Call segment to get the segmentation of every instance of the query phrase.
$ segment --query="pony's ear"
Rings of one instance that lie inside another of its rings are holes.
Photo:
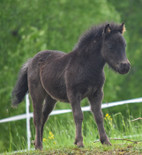
[[[125,24],[123,22],[120,26],[120,31],[123,35],[126,30]]]
[[[111,32],[111,28],[109,24],[107,24],[104,29],[104,34],[109,34]]]

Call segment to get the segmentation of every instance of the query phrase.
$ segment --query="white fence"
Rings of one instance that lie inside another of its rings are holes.
[[[29,108],[30,103],[29,101],[29,97],[27,93],[26,98],[26,114],[23,114],[7,118],[2,119],[1,118],[0,123],[4,123],[18,120],[26,119],[27,135],[27,140],[28,150],[30,150],[31,139],[29,138],[31,138],[30,123],[30,118],[34,117],[33,116],[33,113],[30,113]],[[142,103],[142,98],[135,98],[137,99],[133,99],[121,101],[108,103],[102,104],[102,109],[116,106],[125,104],[136,103]],[[55,115],[67,113],[72,112],[72,110],[70,109],[65,109],[63,110],[56,110],[52,111],[50,115]],[[84,106],[86,107],[82,107],[82,111],[90,111],[90,106]]]

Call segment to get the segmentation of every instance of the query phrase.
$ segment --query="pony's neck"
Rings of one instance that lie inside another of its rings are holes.
[[[104,25],[101,25],[97,27],[93,27],[88,31],[81,37],[73,50],[76,54],[79,59],[78,60],[85,63],[89,62],[92,66],[92,68],[99,69],[97,70],[103,69],[103,68],[105,64],[105,60],[104,60],[102,55],[101,52],[103,40],[102,34],[104,29]]]
[[[78,56],[78,62],[81,63],[85,63],[90,65],[90,69],[97,71],[97,70],[99,71],[103,70],[105,63],[105,59],[104,61],[103,57],[101,53],[102,45],[102,39],[98,39],[100,40],[94,40],[94,44],[96,45],[88,46],[90,45],[81,47],[80,46],[76,47],[73,51],[73,53],[74,53],[77,58]]]

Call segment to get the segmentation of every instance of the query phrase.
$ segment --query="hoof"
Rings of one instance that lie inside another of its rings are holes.
[[[108,141],[103,142],[105,143],[101,143],[104,145],[112,146],[112,144]]]
[[[101,143],[104,145],[112,146],[111,145],[113,144],[110,143],[108,138],[104,138],[106,139],[100,139]]]
[[[77,145],[79,149],[80,148],[84,148],[84,147],[83,143],[82,145]]]
[[[40,145],[36,144],[36,141],[34,140],[33,139],[32,144],[34,144],[35,148],[35,150],[42,150],[43,149],[42,144],[38,144]]]
[[[42,150],[42,146],[36,146],[35,144],[35,150],[40,150],[41,151]]]
[[[74,144],[78,146],[76,147],[83,148],[84,146],[82,141],[79,142],[75,141]]]

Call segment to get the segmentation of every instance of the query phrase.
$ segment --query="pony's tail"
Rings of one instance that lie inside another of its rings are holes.
[[[12,106],[15,107],[23,100],[25,96],[28,91],[28,86],[27,73],[29,61],[28,62],[24,64],[19,73],[19,76],[16,84],[12,92]]]

